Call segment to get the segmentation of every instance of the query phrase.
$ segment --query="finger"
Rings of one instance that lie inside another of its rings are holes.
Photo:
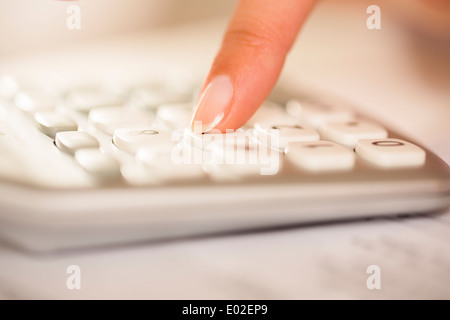
[[[213,63],[212,67],[204,85],[192,118],[192,127],[201,120],[201,129],[203,133],[215,128],[223,132],[227,129],[237,129],[247,121],[262,103],[270,92],[275,84],[285,61],[286,55],[292,46],[298,32],[316,0],[240,0],[226,32],[220,49]]]

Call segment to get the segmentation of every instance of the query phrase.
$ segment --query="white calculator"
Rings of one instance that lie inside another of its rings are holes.
[[[96,85],[70,87],[58,92],[23,86],[12,77],[3,75],[0,82],[0,237],[12,245],[28,250],[47,251],[113,245],[251,231],[315,223],[371,218],[379,216],[435,212],[449,205],[450,175],[448,165],[422,146],[357,113],[355,107],[324,92],[309,93],[275,91],[243,128],[224,134],[203,134],[190,129],[190,119],[198,91],[196,86],[175,86],[163,82],[138,83],[122,88],[109,88],[100,83]]]

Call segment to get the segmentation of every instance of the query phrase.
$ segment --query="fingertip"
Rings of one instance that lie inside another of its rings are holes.
[[[290,49],[302,24],[316,0],[286,0],[282,2],[274,0],[240,0],[227,29],[220,49],[214,61],[195,109],[192,121],[202,121],[205,125],[204,130],[218,129],[223,132],[236,129],[245,124],[264,101],[275,85],[285,61],[286,55]]]

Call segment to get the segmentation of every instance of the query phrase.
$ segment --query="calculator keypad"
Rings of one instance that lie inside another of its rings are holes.
[[[87,148],[99,148],[99,143],[97,139],[89,133],[80,131],[64,131],[62,132],[58,132],[55,137],[55,143],[58,148],[67,153],[74,154],[77,150]]]
[[[66,99],[66,103],[68,107],[77,111],[83,112],[87,113],[92,110],[98,108],[123,104],[125,100],[119,95],[102,88],[90,87],[84,88],[77,88],[69,92],[69,93]]]
[[[37,112],[51,111],[54,110],[58,102],[58,100],[56,96],[48,92],[41,90],[26,90],[18,93],[15,97],[15,103],[17,107],[23,111],[33,114]]]
[[[73,158],[74,162],[94,177],[111,181],[120,178],[130,185],[152,185],[171,182],[218,181],[237,181],[258,176],[283,174],[287,176],[306,174],[324,174],[328,172],[346,172],[360,168],[371,170],[409,168],[425,164],[425,151],[409,142],[389,137],[387,130],[378,124],[360,119],[350,110],[337,104],[320,102],[308,99],[289,100],[285,106],[271,101],[265,101],[252,118],[239,130],[225,134],[192,132],[189,127],[194,104],[193,95],[162,87],[158,83],[130,88],[127,94],[109,91],[100,87],[75,88],[58,97],[38,90],[20,91],[12,96],[16,107],[26,114],[34,116],[35,122],[40,131],[52,138],[57,148]],[[8,79],[2,79],[5,93],[11,84]]]
[[[418,167],[423,165],[425,162],[426,155],[424,150],[413,144],[400,139],[366,139],[358,141],[355,148],[356,153],[363,159],[377,166],[384,168]]]
[[[289,100],[286,105],[286,110],[290,115],[296,119],[309,125],[315,128],[319,128],[328,123],[333,122],[346,122],[353,121],[355,117],[354,113],[344,107],[340,108],[337,108],[325,103],[321,102],[311,102],[307,101]]]
[[[114,180],[120,177],[120,164],[116,159],[109,155],[104,153],[98,149],[82,149],[75,152],[75,158],[78,164],[89,173],[98,178],[110,181],[110,180]]]
[[[164,104],[158,107],[156,114],[157,121],[160,121],[168,126],[168,127],[173,129],[189,127],[192,114],[193,110],[193,103],[175,103],[173,104]]]

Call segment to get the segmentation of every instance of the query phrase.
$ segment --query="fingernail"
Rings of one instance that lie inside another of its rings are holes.
[[[234,90],[230,78],[225,75],[221,75],[214,78],[208,85],[203,92],[195,108],[191,123],[191,129],[194,130],[194,123],[201,121],[202,127],[202,133],[207,132],[216,127],[216,126],[223,118],[228,108],[232,98]]]

